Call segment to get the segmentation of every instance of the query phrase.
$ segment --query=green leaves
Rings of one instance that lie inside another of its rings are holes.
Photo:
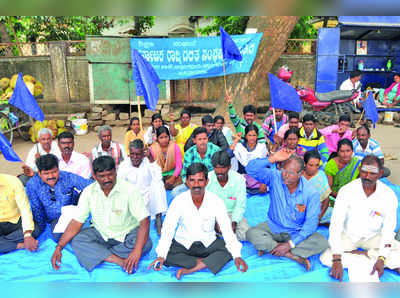
[[[211,25],[198,29],[198,32],[203,35],[209,35],[212,33],[217,32],[219,35],[219,27],[222,26],[227,33],[231,35],[240,34],[244,34],[248,22],[250,17],[246,16],[213,16],[213,22]]]

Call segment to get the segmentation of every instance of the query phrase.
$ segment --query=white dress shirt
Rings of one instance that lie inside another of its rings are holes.
[[[384,256],[388,254],[388,249],[384,249],[385,244],[391,244],[394,239],[394,232],[396,225],[396,216],[398,201],[394,191],[380,181],[376,181],[376,189],[374,193],[367,197],[362,186],[361,178],[359,178],[343,186],[339,191],[332,214],[329,232],[329,241],[333,254],[343,254],[343,250],[341,241],[343,233],[355,243],[360,240],[367,240],[381,234],[381,243],[379,249],[380,255]]]
[[[128,158],[121,163],[118,169],[118,176],[136,186],[140,191],[146,206],[152,218],[159,213],[164,213],[167,209],[166,193],[162,178],[162,171],[157,162],[150,163],[146,156],[138,168],[133,166],[131,160]]]
[[[214,227],[216,222],[219,224],[227,249],[231,254],[233,258],[241,257],[241,249],[242,245],[237,239],[232,229],[230,220],[228,216],[224,202],[216,195],[206,190],[203,201],[199,209],[195,205],[193,202],[190,189],[174,198],[167,212],[163,225],[159,242],[156,251],[158,257],[166,258],[173,238],[187,249],[191,247],[192,243],[196,241],[201,241],[206,248],[216,240]]]
[[[27,156],[26,163],[29,167],[33,169],[34,172],[37,172],[38,170],[36,166],[36,160],[35,156],[37,152],[41,155],[40,156],[48,154],[43,148],[41,144],[40,143],[36,143],[31,149],[29,152]],[[52,141],[51,146],[49,153],[49,154],[53,154],[57,156],[59,156],[61,153],[59,149],[58,144],[54,141]]]
[[[358,90],[359,94],[354,100],[356,102],[358,102],[361,96],[361,82],[359,81],[354,84],[354,86],[350,79],[350,78],[346,80],[342,82],[342,83],[340,86],[340,90],[354,90],[354,89]]]
[[[70,158],[69,162],[67,164],[64,160],[61,153],[57,156],[59,160],[59,169],[65,171],[78,175],[86,179],[90,179],[91,173],[90,162],[88,158],[84,155],[75,151],[73,151]]]

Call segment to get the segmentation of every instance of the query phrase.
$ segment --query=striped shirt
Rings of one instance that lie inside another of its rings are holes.
[[[365,151],[362,147],[358,140],[359,139],[354,139],[353,142],[353,156],[357,157],[360,161],[361,160],[367,155],[374,155],[378,157],[379,159],[383,159],[384,157],[383,153],[380,146],[379,145],[374,139],[370,138],[369,138],[367,146],[366,145]]]

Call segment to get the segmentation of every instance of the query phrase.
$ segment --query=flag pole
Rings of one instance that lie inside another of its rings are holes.
[[[276,121],[275,108],[272,108],[273,112],[274,121],[274,125],[275,135],[277,132],[277,126]]]
[[[360,126],[359,125],[363,117],[365,110],[364,108],[359,119],[356,126]]]
[[[223,60],[223,64],[224,78],[225,93],[226,94],[227,93],[226,78],[226,73],[224,59]]]
[[[140,126],[140,129],[143,130],[142,123],[141,113],[140,100],[140,96],[137,96],[138,113],[138,114]]]

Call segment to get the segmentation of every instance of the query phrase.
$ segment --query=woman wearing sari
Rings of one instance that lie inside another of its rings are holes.
[[[287,155],[287,159],[293,154],[297,155],[299,157],[303,158],[304,154],[305,154],[304,149],[300,146],[298,146],[298,142],[300,137],[298,129],[290,129],[285,132],[283,140],[283,145],[275,152],[280,152],[280,156],[282,157],[278,159],[280,160],[284,157],[283,153]],[[280,169],[283,163],[283,161],[278,161],[280,162],[276,162],[276,165],[277,169]],[[276,144],[272,145],[276,147]]]
[[[144,135],[144,143],[148,145],[149,145],[153,144],[156,140],[157,139],[156,135],[156,131],[159,127],[164,126],[168,129],[170,128],[166,125],[165,124],[161,114],[160,113],[156,113],[152,115],[152,117],[151,126],[149,127]]]
[[[338,142],[338,149],[337,156],[333,158],[328,161],[325,167],[325,172],[327,176],[330,187],[332,191],[330,195],[336,198],[338,192],[341,187],[354,180],[358,178],[359,174],[359,166],[362,161],[357,158],[353,156],[353,147],[352,142],[348,139],[343,139]]]
[[[319,222],[326,222],[330,221],[331,211],[332,209],[328,210],[329,204],[329,195],[331,192],[330,186],[326,175],[320,168],[321,157],[317,150],[312,150],[306,152],[304,156],[304,160],[305,166],[303,175],[305,179],[309,181],[310,185],[320,194],[321,210],[319,217]]]
[[[393,83],[386,89],[381,89],[378,94],[378,99],[380,103],[389,107],[392,107],[396,105],[400,102],[400,74],[395,74],[394,77],[394,83]]]
[[[156,142],[153,143],[150,148],[152,154],[158,165],[161,167],[163,179],[166,190],[172,190],[176,186],[182,183],[180,173],[182,169],[182,158],[180,149],[174,141],[170,140],[170,133],[168,129],[164,126],[160,126],[156,131]]]
[[[258,158],[265,158],[268,154],[267,148],[265,143],[257,143],[258,133],[258,127],[252,124],[246,126],[245,131],[245,143],[238,143],[236,139],[231,148],[239,164],[238,173],[243,174],[246,180],[246,187],[248,193],[253,194],[263,193],[267,192],[267,186],[259,182],[250,176],[246,174],[245,168],[251,159],[252,160]]]
[[[198,125],[190,123],[191,118],[191,114],[190,112],[186,110],[182,110],[181,114],[180,115],[180,124],[175,125],[174,122],[174,117],[173,113],[170,113],[170,122],[171,120],[170,129],[171,133],[175,138],[176,143],[179,147],[181,151],[183,161],[184,147],[185,144],[192,134],[194,129],[198,127],[196,126]]]

